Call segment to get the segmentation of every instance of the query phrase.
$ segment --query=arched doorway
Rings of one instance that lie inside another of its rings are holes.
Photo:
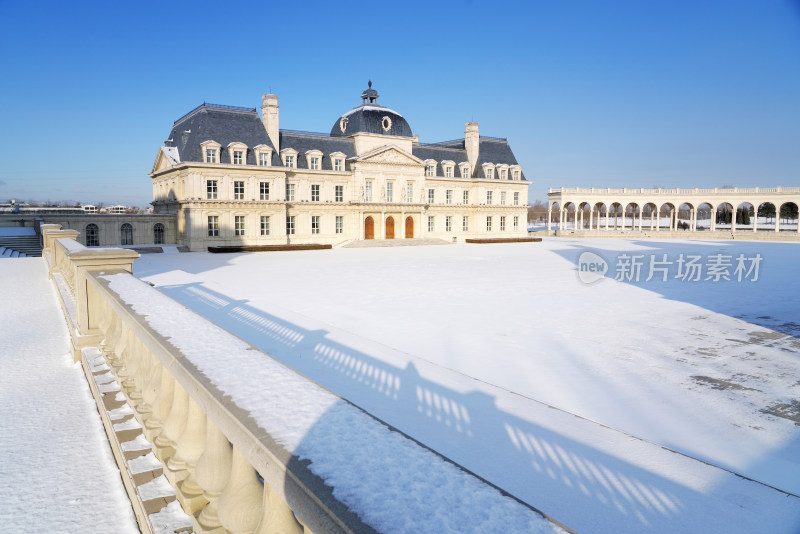
[[[121,238],[121,245],[133,245],[133,234],[132,225],[128,223],[123,223],[120,228]]]
[[[393,217],[390,216],[386,218],[386,239],[394,239],[395,235],[394,236],[395,225]]]
[[[369,216],[365,219],[364,226],[364,233],[365,231],[364,239],[374,239],[374,222],[373,217]]]
[[[406,218],[405,225],[405,236],[407,239],[415,237],[414,236],[414,229],[413,218],[410,216]]]

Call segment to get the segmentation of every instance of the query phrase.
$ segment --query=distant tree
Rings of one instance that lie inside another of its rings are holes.
[[[775,217],[775,206],[770,203],[765,203],[760,205],[758,209],[758,217],[766,218],[769,219]]]
[[[798,206],[793,203],[787,203],[782,205],[780,209],[780,216],[782,219],[791,220],[798,218]]]
[[[736,220],[737,224],[750,225],[750,214],[748,208],[738,208],[736,215]]]

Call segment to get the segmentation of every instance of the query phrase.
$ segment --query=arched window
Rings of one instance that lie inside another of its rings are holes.
[[[96,224],[91,223],[87,225],[85,229],[86,245],[90,247],[95,246],[99,246],[99,230]]]
[[[128,223],[122,224],[120,229],[121,235],[121,245],[133,245],[133,232],[132,225]]]
[[[164,232],[165,230],[164,225],[160,223],[156,223],[153,228],[154,236],[154,244],[164,244]]]

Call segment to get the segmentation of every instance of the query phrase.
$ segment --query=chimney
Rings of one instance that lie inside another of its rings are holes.
[[[276,152],[280,152],[279,141],[279,115],[278,96],[273,94],[262,94],[262,122],[270,140],[275,148]]]
[[[479,124],[475,122],[467,122],[465,125],[466,128],[465,133],[465,146],[468,162],[470,166],[470,172],[474,173],[478,159],[479,151]]]

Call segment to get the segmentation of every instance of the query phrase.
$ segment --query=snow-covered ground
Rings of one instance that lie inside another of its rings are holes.
[[[4,532],[26,532],[70,533],[93,532],[139,533],[138,527],[92,397],[80,366],[72,361],[68,331],[43,260],[38,258],[0,260],[0,285],[4,301],[0,309],[0,523]]]
[[[547,239],[541,243],[387,248],[221,255],[202,253],[142,256],[133,271],[169,295],[384,420],[580,532],[797,532],[800,528],[800,407],[797,400],[800,387],[800,304],[800,280],[795,273],[800,247],[791,243]],[[575,267],[587,246],[609,264],[611,276],[593,285],[580,282]],[[701,280],[675,278],[682,261],[699,255],[703,268]],[[644,263],[641,276],[612,277],[626,256]],[[758,279],[752,271],[735,274],[739,254],[749,267],[759,254]],[[666,283],[659,272],[647,282],[649,261],[667,270]],[[715,274],[729,257],[728,280]]]

